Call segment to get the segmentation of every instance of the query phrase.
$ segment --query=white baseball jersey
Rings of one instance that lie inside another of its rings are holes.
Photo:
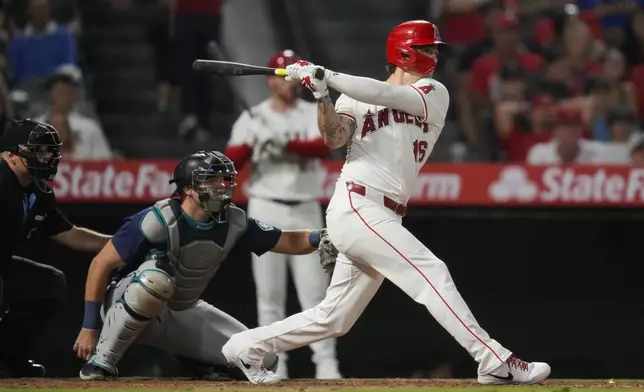
[[[431,153],[444,125],[449,103],[449,94],[445,86],[431,78],[423,78],[409,87],[417,91],[424,101],[425,113],[422,118],[412,116],[402,111],[356,101],[343,94],[337,99],[335,107],[338,114],[352,118],[356,123],[356,130],[353,136],[341,175],[343,179],[356,181],[383,193],[400,203],[407,203],[419,172]]]
[[[266,153],[265,144],[270,140],[279,140],[285,143],[291,140],[313,140],[321,138],[317,124],[317,105],[300,99],[295,107],[287,113],[281,113],[274,110],[268,99],[251,109],[252,117],[247,111],[242,114],[235,123],[232,130],[229,145],[240,145],[245,144],[253,148],[253,168],[248,193],[249,197],[257,197],[271,199],[294,201],[306,201],[318,199],[322,192],[325,173],[320,159],[306,157],[289,152],[284,152],[281,156],[273,157]]]

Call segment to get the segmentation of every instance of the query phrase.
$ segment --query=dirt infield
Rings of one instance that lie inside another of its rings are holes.
[[[87,382],[76,379],[66,379],[46,378],[44,379],[0,379],[0,388],[42,388],[87,389],[91,388],[138,389],[189,389],[213,389],[217,390],[248,389],[295,390],[301,391],[308,389],[327,390],[371,388],[377,389],[392,388],[439,387],[445,388],[478,386],[474,379],[450,379],[446,380],[434,379],[349,379],[329,381],[325,381],[310,379],[301,379],[287,380],[277,385],[265,386],[255,386],[247,382],[232,381],[212,382],[180,379],[123,378],[111,381],[99,381]],[[644,389],[644,380],[632,381],[618,381],[614,384],[609,384],[607,380],[549,380],[542,385],[549,387],[573,388],[577,387],[592,388],[604,388],[614,386],[625,388]]]

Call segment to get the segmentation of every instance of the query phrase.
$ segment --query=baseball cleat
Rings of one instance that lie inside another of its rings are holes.
[[[117,374],[116,368],[111,371],[103,368],[95,364],[94,364],[92,360],[84,364],[81,369],[79,373],[80,378],[85,381],[98,380],[104,380],[112,378],[116,378]]]
[[[274,384],[282,381],[282,377],[273,372],[266,369],[263,364],[257,365],[250,364],[242,360],[240,356],[242,352],[233,348],[231,344],[232,338],[222,347],[222,353],[230,365],[234,365],[242,371],[248,380],[253,384]]]
[[[478,376],[478,381],[480,384],[493,385],[518,384],[535,384],[544,380],[549,376],[551,369],[547,363],[537,362],[533,362],[529,363],[521,360],[512,354],[504,364],[492,372],[487,374]]]

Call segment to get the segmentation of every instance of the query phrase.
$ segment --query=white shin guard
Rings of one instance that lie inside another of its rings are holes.
[[[93,361],[97,365],[113,373],[117,372],[116,365],[120,360],[127,349],[134,341],[153,318],[157,317],[165,309],[167,301],[171,299],[175,289],[173,278],[167,273],[159,268],[140,268],[126,288],[122,296],[107,312]]]

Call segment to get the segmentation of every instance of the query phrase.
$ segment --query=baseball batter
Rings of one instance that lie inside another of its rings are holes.
[[[173,354],[212,365],[229,365],[221,353],[222,346],[232,334],[247,329],[238,321],[199,298],[230,252],[240,246],[260,255],[269,251],[287,254],[309,254],[318,249],[323,267],[330,256],[335,259],[334,250],[324,230],[281,230],[249,217],[240,209],[231,204],[236,182],[236,171],[232,162],[222,153],[215,151],[199,151],[184,158],[176,167],[172,182],[178,186],[174,195],[128,218],[123,225],[91,263],[87,278],[83,327],[74,346],[77,356],[88,361],[80,370],[80,377],[87,381],[117,376],[117,364],[132,343],[155,346]],[[278,362],[274,355],[265,359],[267,368],[274,369]],[[110,274],[114,272],[112,283],[108,286]]]
[[[272,92],[268,99],[242,114],[234,125],[225,154],[232,159],[239,170],[252,160],[252,177],[250,181],[248,214],[270,225],[287,229],[295,229],[305,227],[323,227],[322,212],[318,199],[321,195],[324,176],[321,159],[329,155],[329,150],[320,136],[316,119],[316,105],[299,98],[300,86],[276,76],[268,76],[268,84]],[[252,254],[253,274],[256,286],[259,325],[267,325],[286,318],[287,282],[287,270],[290,269],[302,309],[309,309],[323,301],[329,282],[328,276],[320,269],[318,257],[314,254],[295,256],[273,253],[266,253],[260,256]],[[335,338],[312,343],[313,361],[316,366],[316,379],[334,379],[341,378],[336,357]],[[270,60],[268,66],[274,68],[284,68],[300,59],[292,50],[277,52]],[[280,354],[278,372],[283,379],[288,377],[285,354]]]
[[[438,47],[442,43],[436,26],[426,21],[408,21],[394,28],[387,40],[387,53],[390,75],[386,82],[324,70],[322,81],[313,77],[321,67],[302,61],[287,67],[289,79],[299,81],[313,92],[318,101],[318,121],[320,131],[327,145],[332,148],[348,145],[350,150],[326,214],[329,236],[340,252],[325,300],[315,307],[271,325],[237,333],[224,345],[222,352],[229,361],[239,367],[253,383],[278,382],[280,376],[260,374],[261,361],[267,353],[283,352],[330,337],[343,335],[350,329],[377,291],[385,277],[389,279],[417,302],[425,306],[432,315],[478,362],[478,381],[483,384],[532,384],[545,379],[550,374],[550,366],[545,363],[523,361],[487,334],[479,325],[457,290],[446,265],[400,224],[420,169],[427,159],[443,127],[449,104],[449,94],[445,87],[432,77],[437,63]],[[327,85],[342,93],[334,108],[328,96]]]

